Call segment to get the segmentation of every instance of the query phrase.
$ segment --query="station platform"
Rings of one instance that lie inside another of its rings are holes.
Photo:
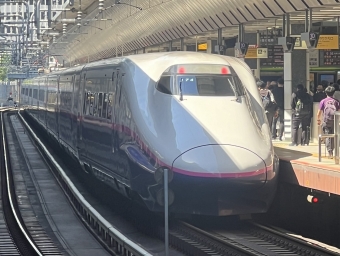
[[[328,154],[325,149],[325,145],[322,143],[322,159],[319,163],[318,152],[318,144],[313,143],[308,146],[289,146],[290,142],[273,141],[275,152],[280,159],[280,181],[326,192],[331,193],[336,195],[340,195],[340,165],[336,164],[335,163],[334,159],[328,159]]]

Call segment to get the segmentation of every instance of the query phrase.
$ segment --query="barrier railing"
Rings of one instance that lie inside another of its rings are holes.
[[[333,138],[334,140],[334,153],[333,157],[334,157],[335,164],[339,164],[339,146],[340,120],[340,112],[336,112],[334,116],[334,133],[332,134],[321,134],[321,132],[319,132],[318,142],[319,158],[319,162],[321,162],[321,143],[323,138]]]

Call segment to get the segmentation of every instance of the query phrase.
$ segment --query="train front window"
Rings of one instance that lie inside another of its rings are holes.
[[[178,95],[182,89],[182,95],[203,96],[236,96],[236,89],[234,81],[232,76],[220,75],[177,75],[177,81]]]

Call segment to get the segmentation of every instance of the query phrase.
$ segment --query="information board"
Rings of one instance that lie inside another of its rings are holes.
[[[328,49],[330,50],[320,50],[321,52],[320,61],[320,65],[323,66],[339,66],[340,64],[340,50],[332,50]]]
[[[269,45],[267,46],[268,50],[268,58],[265,58],[260,60],[261,66],[266,67],[283,67],[284,63],[284,51],[282,46],[278,45]]]

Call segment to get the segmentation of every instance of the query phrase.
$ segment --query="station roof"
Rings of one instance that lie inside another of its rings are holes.
[[[59,38],[57,42],[51,46],[51,54],[60,55],[66,60],[78,60],[82,62],[97,60],[114,55],[117,46],[119,54],[124,44],[124,52],[127,52],[185,37],[187,43],[194,42],[198,35],[198,40],[203,42],[207,39],[216,37],[218,28],[223,28],[223,37],[232,37],[238,35],[238,24],[244,24],[246,32],[262,31],[276,27],[282,27],[282,18],[285,13],[291,13],[291,23],[305,23],[305,10],[313,7],[313,22],[329,20],[340,15],[340,5],[339,0],[247,0],[240,1],[236,0],[125,0],[121,0],[119,4],[115,4],[117,0],[105,0],[104,12],[99,12],[98,1],[90,0],[82,0],[83,15],[82,20],[82,26],[75,25],[69,28],[67,35]],[[130,6],[131,4],[143,10]],[[80,6],[74,6],[79,10]]]

